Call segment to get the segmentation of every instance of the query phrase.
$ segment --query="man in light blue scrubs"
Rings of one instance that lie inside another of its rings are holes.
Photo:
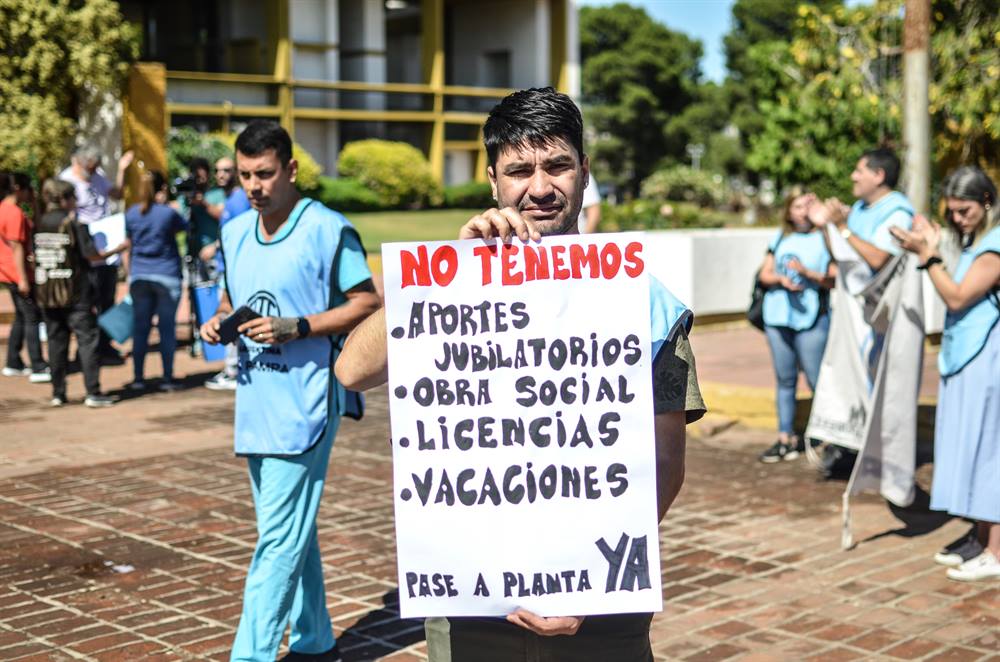
[[[343,216],[300,194],[295,187],[297,167],[288,133],[273,121],[253,121],[236,140],[237,172],[253,207],[222,226],[221,244],[226,276],[226,291],[217,314],[201,328],[202,338],[218,343],[221,321],[234,311],[247,306],[260,316],[238,326],[239,366],[235,422],[235,453],[247,458],[257,520],[258,540],[247,576],[242,615],[230,660],[273,662],[287,625],[291,623],[288,660],[320,660],[334,662],[340,659],[326,606],[316,520],[330,452],[347,396],[332,374],[339,339],[380,306],[357,232]]]

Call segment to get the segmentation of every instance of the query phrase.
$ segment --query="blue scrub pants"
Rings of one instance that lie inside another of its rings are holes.
[[[230,661],[274,662],[286,626],[291,620],[290,650],[310,654],[325,652],[334,646],[335,640],[326,604],[320,552],[317,539],[316,520],[333,440],[340,419],[331,419],[327,437],[306,453],[296,456],[250,456],[248,462],[257,521],[258,540],[246,581],[242,613]]]
[[[811,389],[815,390],[829,330],[830,318],[829,313],[820,316],[810,329],[798,331],[785,327],[765,326],[765,332],[771,351],[777,384],[776,400],[779,425],[779,432],[792,435],[796,408],[796,392],[799,370],[804,372]]]

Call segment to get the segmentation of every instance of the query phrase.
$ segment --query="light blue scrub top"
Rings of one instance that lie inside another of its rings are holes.
[[[938,366],[941,376],[950,376],[959,372],[982,351],[993,328],[1000,319],[1000,302],[998,292],[994,289],[977,302],[960,311],[955,312],[949,311],[946,315],[941,348],[938,358]],[[1000,254],[1000,227],[996,227],[980,239],[975,246],[964,248],[953,277],[956,282],[961,282],[976,258],[986,253],[991,252]]]
[[[796,258],[809,270],[826,274],[831,258],[820,230],[807,233],[795,232],[784,235],[780,230],[769,246],[769,251],[773,254],[776,273],[786,277],[804,288],[802,292],[792,292],[780,287],[772,288],[765,293],[763,304],[763,315],[765,324],[774,327],[785,327],[798,331],[810,329],[817,322],[822,306],[822,288],[817,284],[806,279],[787,265]]]
[[[302,198],[276,236],[266,243],[261,236],[257,211],[250,210],[227,222],[221,229],[227,291],[234,310],[245,304],[264,316],[300,318],[330,309],[335,285],[343,293],[371,277],[357,234],[346,218],[315,201]],[[346,393],[333,376],[334,343],[333,337],[308,337],[273,346],[261,344],[240,335],[238,387],[236,392],[235,449],[239,455],[298,455],[335,433]],[[342,243],[337,274],[332,273],[335,258]]]
[[[900,192],[893,191],[869,206],[861,200],[856,201],[852,207],[847,222],[848,228],[861,239],[892,255],[900,254],[902,249],[889,232],[890,227],[900,227],[906,230],[911,228],[914,209],[909,200]]]

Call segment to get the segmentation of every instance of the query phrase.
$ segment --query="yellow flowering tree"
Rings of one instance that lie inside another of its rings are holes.
[[[0,168],[51,174],[64,159],[75,130],[81,104],[92,96],[107,92],[118,93],[129,65],[139,54],[138,29],[123,20],[117,3],[112,0],[0,0]]]
[[[788,44],[749,50],[756,66],[771,72],[778,83],[770,98],[759,103],[765,122],[760,132],[750,137],[748,167],[783,184],[803,183],[825,194],[849,195],[849,174],[854,162],[864,149],[883,143],[901,147],[902,44],[902,0],[877,0],[872,6],[838,7],[825,13],[812,5],[800,5],[793,38]],[[935,0],[933,7],[930,108],[934,138],[934,161],[938,175],[960,163],[975,163],[994,169],[1000,157],[1000,97],[997,93],[1000,71],[1000,16],[990,9],[991,0]]]

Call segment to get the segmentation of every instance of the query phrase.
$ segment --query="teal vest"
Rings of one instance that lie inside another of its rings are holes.
[[[784,235],[780,232],[769,246],[774,258],[774,270],[780,275],[785,276],[804,289],[800,292],[792,292],[780,287],[771,288],[765,293],[763,305],[763,316],[766,326],[784,327],[797,331],[807,330],[814,326],[823,308],[824,292],[819,285],[806,279],[786,266],[795,258],[810,270],[825,274],[829,268],[830,256],[821,231],[804,233],[794,232]]]
[[[938,362],[940,374],[945,377],[958,373],[982,351],[993,328],[1000,319],[1000,301],[995,288],[977,302],[960,311],[947,313]],[[985,253],[992,252],[1000,254],[1000,227],[996,227],[982,238],[976,245],[963,250],[955,272],[955,281],[960,283],[976,258]]]
[[[680,328],[689,333],[693,322],[693,313],[682,303],[663,285],[655,278],[650,275],[650,303],[652,358],[654,362],[663,345],[672,341]]]
[[[861,200],[856,201],[852,207],[847,222],[849,229],[861,239],[870,243],[875,243],[876,234],[881,225],[894,213],[902,210],[912,217],[914,210],[909,200],[901,192],[893,191],[872,205],[867,205]]]
[[[345,399],[344,390],[334,378],[332,367],[337,348],[333,337],[309,337],[270,347],[241,335],[238,341],[239,365],[235,420],[235,452],[242,455],[299,455],[335,432]],[[336,259],[342,233],[355,231],[343,216],[305,197],[298,203],[277,236],[265,244],[258,228],[258,212],[250,210],[227,222],[221,229],[227,291],[234,310],[245,304],[264,316],[296,318],[328,310],[337,298]]]

